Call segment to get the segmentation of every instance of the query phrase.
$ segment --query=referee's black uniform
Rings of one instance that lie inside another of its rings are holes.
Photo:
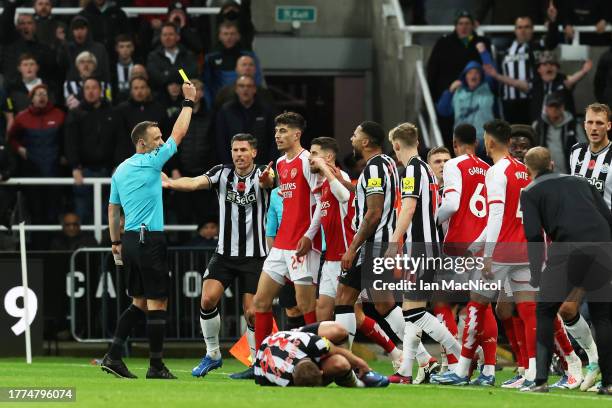
[[[612,294],[610,267],[612,263],[611,238],[612,215],[600,194],[585,180],[577,177],[557,174],[548,171],[540,173],[521,195],[521,205],[526,236],[529,243],[530,266],[533,286],[540,285],[539,301],[537,305],[537,366],[536,385],[544,384],[547,380],[553,344],[553,321],[561,304],[573,288],[578,287],[585,289],[590,314],[596,333],[596,343],[599,354],[599,363],[602,375],[602,387],[612,386],[612,328],[610,299]],[[546,268],[542,271],[544,259],[544,244],[543,231],[553,242],[547,249]]]

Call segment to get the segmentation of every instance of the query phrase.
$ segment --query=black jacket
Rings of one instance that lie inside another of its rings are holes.
[[[97,67],[94,75],[108,83],[110,79],[109,56],[103,44],[91,40],[91,34],[88,39],[82,44],[78,44],[74,41],[70,41],[58,50],[58,63],[65,73],[65,77],[75,78],[79,76],[75,61],[77,56],[84,51],[89,51],[96,57],[97,63]]]
[[[163,106],[156,101],[137,102],[130,98],[130,99],[119,104],[115,109],[118,121],[118,127],[115,155],[115,163],[118,164],[135,153],[135,147],[131,141],[131,133],[135,125],[143,121],[153,121],[158,122],[163,135],[165,132],[167,123],[165,110]]]
[[[165,56],[164,49],[160,47],[154,50],[148,55],[146,68],[150,78],[150,84],[153,89],[159,90],[166,84],[168,80],[176,76],[179,68],[183,68],[189,78],[196,78],[198,75],[197,62],[193,53],[185,48],[181,44],[178,47],[179,52],[173,64],[168,57]]]
[[[194,176],[201,175],[213,165],[214,147],[214,142],[211,134],[212,114],[204,109],[204,102],[202,99],[202,108],[198,111],[193,113],[191,119],[188,131],[178,148],[177,154],[173,157],[170,166],[176,168],[185,176]],[[176,116],[170,121],[174,123],[178,116]]]
[[[278,158],[278,152],[274,139],[274,124],[275,112],[273,107],[256,98],[254,104],[249,108],[245,108],[237,99],[227,103],[217,112],[215,126],[217,161],[223,163],[231,163],[231,138],[238,133],[249,133],[257,139],[258,145],[258,154],[255,160],[257,164],[266,164],[271,160]]]
[[[475,34],[466,44],[453,32],[442,37],[436,42],[430,56],[427,66],[427,78],[434,101],[438,100],[442,94],[450,85],[455,80],[460,77],[461,73],[469,61],[475,61],[482,63],[481,57],[475,46],[478,42],[483,42],[488,45],[488,40]]]
[[[116,140],[119,128],[119,122],[116,114],[108,102],[104,100],[98,108],[94,108],[91,104],[83,103],[77,108],[68,113],[65,126],[65,151],[67,160],[72,168],[111,168],[113,164]]]
[[[594,80],[594,93],[598,102],[607,104],[610,106],[612,103],[612,48],[602,54],[600,58],[597,67]]]
[[[611,241],[612,215],[600,193],[583,178],[547,172],[537,177],[521,194],[520,203],[523,215],[523,222],[526,238],[529,243],[544,243],[543,232],[554,242],[564,243],[581,242],[606,242]],[[532,279],[539,278],[543,262],[543,247],[532,244],[528,246]]]
[[[578,142],[577,137],[577,123],[575,118],[573,118],[561,127],[561,136],[565,157],[565,163],[569,163],[570,154],[573,146]],[[534,123],[534,129],[538,138],[538,139],[534,141],[536,146],[541,146],[548,147],[547,136],[549,125],[542,117]]]
[[[101,43],[105,46],[108,53],[112,55],[114,48],[116,35],[124,34],[129,32],[129,22],[126,14],[121,8],[115,5],[109,5],[103,12],[95,5],[95,1],[91,1],[79,14],[87,19],[89,23],[89,29],[94,41]]]
[[[530,85],[529,96],[531,98],[530,103],[530,119],[534,121],[540,118],[543,108],[544,101],[546,96],[551,93],[558,93],[563,97],[565,109],[574,115],[576,115],[575,104],[572,89],[567,88],[564,83],[567,78],[565,74],[558,72],[555,78],[549,83],[543,82],[540,76],[536,75],[533,81]]]

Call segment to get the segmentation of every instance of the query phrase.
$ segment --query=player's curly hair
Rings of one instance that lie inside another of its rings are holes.
[[[314,387],[322,385],[322,375],[319,367],[310,359],[303,359],[296,364],[292,375],[293,377],[293,383],[295,386],[308,387]]]

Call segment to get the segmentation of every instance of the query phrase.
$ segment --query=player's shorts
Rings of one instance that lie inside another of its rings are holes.
[[[302,285],[317,284],[318,272],[320,265],[320,253],[311,249],[304,257],[297,257],[294,250],[284,250],[276,248],[272,248],[263,265],[263,271],[270,276],[273,280],[283,286],[287,279],[295,284]]]
[[[336,297],[338,282],[341,270],[341,261],[325,261],[322,266],[321,275],[319,283],[319,295],[324,295],[332,298]]]
[[[480,269],[474,275],[474,280],[482,280],[486,282],[498,282],[502,285],[498,290],[510,289],[510,293],[521,291],[538,291],[538,288],[534,288],[529,284],[531,273],[528,264],[502,264],[492,263],[492,271],[495,277],[491,280],[483,279]],[[488,289],[482,289],[480,290],[476,290],[475,292],[491,299],[494,297],[497,290]],[[507,287],[505,287],[505,282],[508,281]],[[506,290],[506,295],[509,292]]]
[[[293,330],[313,334],[318,335],[319,325],[320,327],[321,322],[316,322],[301,327]]]
[[[278,296],[279,302],[279,306],[283,308],[289,308],[296,307],[297,305],[295,289],[294,285],[292,283],[288,283],[282,288]]]
[[[139,232],[131,231],[126,231],[122,238],[122,258],[127,279],[127,292],[129,296],[134,297],[150,299],[164,299],[168,297],[170,285],[170,277],[167,259],[167,247],[164,232],[150,231],[145,232],[144,242],[140,244],[140,236]]]
[[[215,253],[212,257],[203,275],[203,279],[213,279],[222,283],[224,289],[234,282],[235,279],[238,278],[240,292],[243,293],[255,294],[257,289],[258,282],[265,258],[261,257],[230,257]]]

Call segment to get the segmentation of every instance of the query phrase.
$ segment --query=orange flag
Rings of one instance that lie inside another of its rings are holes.
[[[232,347],[229,351],[231,355],[246,366],[248,367],[252,365],[253,361],[251,357],[250,350],[246,334],[243,335]],[[273,321],[273,326],[272,333],[278,332],[278,328],[275,321]]]

